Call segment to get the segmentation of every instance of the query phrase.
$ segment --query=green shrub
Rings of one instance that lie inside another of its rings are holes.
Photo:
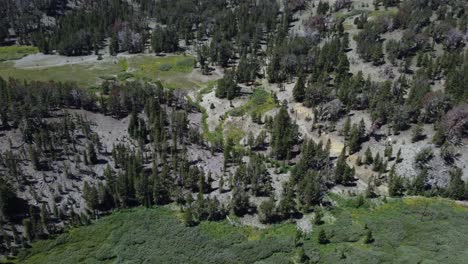
[[[159,68],[161,71],[169,71],[171,70],[173,66],[171,64],[163,63],[165,64],[161,64]]]

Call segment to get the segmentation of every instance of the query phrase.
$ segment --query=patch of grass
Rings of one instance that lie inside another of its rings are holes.
[[[350,17],[357,16],[363,14],[369,14],[370,12],[369,10],[363,9],[354,9],[349,12],[339,12],[335,13],[335,17],[337,18],[341,18],[346,19]]]
[[[89,86],[94,85],[104,80],[113,80],[117,79],[122,80],[133,78],[149,81],[155,81],[159,80],[169,88],[174,88],[189,89],[199,87],[202,85],[192,80],[188,75],[192,71],[193,67],[194,58],[189,56],[178,56],[158,57],[141,55],[133,57],[121,59],[116,63],[88,63],[58,66],[53,67],[24,69],[16,68],[12,62],[4,62],[0,63],[0,76],[5,79],[12,78],[29,80],[46,81],[53,80],[59,82],[75,82],[81,86]],[[160,71],[160,66],[166,64],[171,66],[170,70],[164,71]]]
[[[118,64],[121,68],[121,71],[127,71],[129,66],[128,61],[126,58],[122,58],[124,59],[120,59],[118,62]]]
[[[203,137],[207,140],[212,143],[222,143],[224,140],[223,128],[225,120],[225,119],[221,120],[217,127],[216,127],[214,131],[211,131],[208,124],[207,120],[208,118],[208,114],[206,110],[198,101],[196,102],[192,101],[189,97],[189,100],[194,107],[199,111],[202,113],[202,117],[201,124],[203,132]]]
[[[225,135],[226,139],[232,139],[235,144],[236,142],[236,144],[245,136],[245,132],[238,126],[234,123],[229,123],[224,125]]]
[[[0,46],[0,63],[1,61],[12,60],[17,60],[31,54],[38,53],[39,51],[36,47],[28,46],[19,46],[13,45],[15,46]]]
[[[162,70],[165,72],[169,72],[190,73],[193,69],[195,59],[191,56],[187,56],[177,55],[175,56],[157,57],[141,56],[137,56],[132,58],[129,63],[129,66],[133,68],[138,72],[143,75],[151,75],[162,71],[160,67],[170,67],[170,70]]]
[[[26,69],[15,68],[13,62],[4,62],[0,64],[0,76],[5,79],[12,78],[23,80],[48,81],[53,80],[59,82],[74,82],[81,86],[88,87],[102,81],[101,77],[106,78],[114,78],[120,71],[120,66],[116,64],[99,64],[95,65],[89,64],[80,64],[59,66],[55,67]]]
[[[200,95],[211,93],[216,85],[218,81],[219,80],[210,80],[212,81],[208,81],[203,89],[202,88],[199,92]]]
[[[242,116],[246,114],[252,114],[261,115],[273,109],[278,106],[273,97],[270,93],[265,90],[260,88],[254,90],[253,94],[249,98],[248,102],[241,106],[233,109],[228,112],[231,116]]]
[[[396,15],[398,11],[398,9],[396,8],[390,8],[386,10],[382,8],[378,10],[374,10],[369,13],[369,17],[378,17],[384,15]]]

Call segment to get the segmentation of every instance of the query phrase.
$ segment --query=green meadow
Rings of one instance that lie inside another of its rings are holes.
[[[85,63],[47,67],[25,68],[17,68],[13,61],[0,62],[0,76],[5,79],[12,78],[23,80],[47,81],[52,80],[59,82],[73,81],[83,87],[96,85],[104,80],[114,79],[118,80],[137,79],[152,81],[160,80],[169,88],[191,89],[199,87],[202,84],[192,80],[188,75],[193,70],[194,64],[194,58],[190,56],[185,56],[181,55],[162,57],[140,55],[127,58],[122,58],[115,62],[107,62]]]
[[[313,225],[313,231],[296,240],[296,226],[292,223],[277,224],[265,229],[234,225],[226,220],[219,222],[203,222],[195,227],[186,227],[179,218],[181,214],[166,207],[147,209],[141,208],[119,211],[96,221],[88,226],[73,228],[67,232],[49,240],[35,242],[31,249],[22,252],[16,261],[20,263],[266,263],[287,263],[296,258],[300,248],[304,249],[305,257],[311,263],[463,263],[468,257],[466,246],[468,242],[468,209],[447,200],[432,198],[415,198],[393,199],[386,201],[379,199],[370,200],[354,198],[346,199],[332,194],[330,198],[336,205],[329,210],[324,210],[323,225]],[[318,244],[318,232],[323,229],[329,242],[325,244]],[[368,229],[372,232],[373,241],[369,244],[365,242]]]

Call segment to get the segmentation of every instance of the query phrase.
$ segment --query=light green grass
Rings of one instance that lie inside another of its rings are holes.
[[[31,54],[37,53],[39,52],[37,48],[36,47],[28,46],[19,46],[13,45],[15,46],[0,46],[0,63],[1,61],[12,60],[17,60]]]
[[[242,127],[235,123],[237,122],[229,122],[224,124],[225,135],[226,139],[232,139],[233,142],[237,144],[238,143],[239,143],[241,139],[245,136],[245,132],[240,128]]]
[[[254,114],[261,115],[277,107],[278,105],[271,94],[262,88],[259,88],[254,90],[253,94],[249,98],[248,102],[241,106],[233,109],[228,112],[230,116],[242,116],[246,114]]]
[[[385,15],[388,15],[393,16],[397,14],[398,13],[398,9],[396,8],[389,8],[385,10],[384,8],[380,8],[379,10],[374,10],[370,12],[369,17],[377,17]]]
[[[6,62],[0,63],[0,76],[5,79],[12,78],[23,80],[28,80],[47,81],[51,80],[59,82],[75,82],[82,86],[92,86],[104,80],[114,79],[123,80],[132,78],[150,81],[160,80],[168,88],[193,89],[201,86],[203,84],[193,81],[188,74],[193,70],[194,58],[189,56],[178,56],[158,57],[141,55],[125,59],[121,59],[116,63],[87,63],[41,68],[30,68],[26,69],[16,68],[13,62]],[[170,71],[161,71],[159,67],[163,64],[172,64]]]
[[[74,82],[82,86],[90,86],[95,84],[104,79],[109,79],[120,72],[120,66],[116,64],[96,64],[98,65],[85,64],[67,65],[55,67],[42,68],[26,69],[15,68],[13,62],[4,62],[0,64],[0,76],[5,79],[11,78],[30,81],[48,81],[52,80],[58,82]]]

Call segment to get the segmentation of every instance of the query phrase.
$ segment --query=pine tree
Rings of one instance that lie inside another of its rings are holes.
[[[346,161],[346,153],[345,155],[346,148],[344,147],[341,152],[340,156],[338,158],[336,165],[334,174],[335,178],[335,183],[338,184],[343,184],[344,182],[344,175],[346,171],[347,166]]]
[[[318,234],[318,243],[321,244],[328,244],[329,242],[329,241],[326,234],[325,230],[323,228],[321,229],[320,230]]]
[[[194,218],[193,213],[191,208],[186,208],[182,215],[184,224],[188,227],[191,227],[196,225],[197,223]]]
[[[110,55],[115,56],[118,54],[119,50],[119,45],[117,37],[114,33],[111,37],[110,41],[109,50]]]
[[[402,161],[401,154],[401,149],[400,147],[397,153],[396,160],[397,163],[400,163]]]
[[[369,147],[368,147],[365,152],[365,158],[364,163],[368,165],[372,164],[374,162],[373,158],[372,153]]]
[[[390,144],[388,145],[387,145],[384,151],[384,156],[388,158],[389,160],[392,156],[393,149],[391,144]]]
[[[232,193],[231,204],[231,209],[233,210],[234,214],[238,216],[242,216],[246,214],[250,206],[250,203],[249,198],[247,194],[243,188],[239,186],[235,186]]]
[[[293,95],[294,99],[298,102],[303,102],[303,101],[305,98],[305,78],[302,74],[300,75],[299,75],[298,79],[293,89]]]
[[[388,187],[389,195],[393,197],[398,196],[402,196],[404,191],[404,189],[403,178],[397,175],[394,170],[396,169],[393,166],[392,169],[389,174],[389,180]]]
[[[276,210],[275,201],[273,196],[269,196],[271,197],[266,201],[262,202],[259,207],[259,221],[262,223],[266,224],[271,223],[274,221],[276,214]]]
[[[297,125],[292,123],[291,119],[287,111],[285,106],[282,106],[278,113],[275,117],[273,122],[272,141],[272,153],[274,157],[281,160],[289,158],[292,148],[296,141],[297,137]]]
[[[355,153],[355,152],[359,151],[360,147],[360,134],[358,128],[356,124],[353,124],[353,125],[350,132],[348,143],[349,149],[351,154]]]
[[[98,159],[96,151],[94,146],[93,143],[89,143],[87,146],[87,156],[90,164],[94,165],[98,163]]]
[[[427,173],[427,169],[425,168],[416,176],[412,184],[411,189],[412,193],[416,195],[420,195],[424,193],[426,187]]]
[[[422,124],[417,124],[412,130],[412,136],[411,140],[413,143],[423,139],[424,137],[423,133],[423,129]]]
[[[316,225],[322,225],[323,223],[323,219],[322,221],[323,215],[323,213],[321,208],[317,207],[317,209],[315,211],[314,222],[312,222]]]
[[[287,219],[289,218],[297,212],[294,192],[293,187],[291,183],[288,182],[283,185],[283,192],[279,203],[278,210],[280,214],[283,219]]]
[[[374,241],[373,235],[371,230],[369,228],[366,233],[365,243],[368,244],[373,243]]]
[[[348,138],[351,127],[351,121],[350,117],[347,117],[347,118],[343,126],[342,132],[343,136],[347,139]]]
[[[93,214],[96,214],[96,210],[97,210],[99,205],[99,201],[97,189],[93,186],[91,186],[87,183],[89,182],[85,182],[83,189],[83,198],[84,198],[89,209],[92,210]]]
[[[463,171],[459,168],[455,168],[450,171],[450,177],[451,175],[450,182],[448,188],[448,196],[454,199],[461,200],[464,198],[464,191],[465,185],[462,179]]]

